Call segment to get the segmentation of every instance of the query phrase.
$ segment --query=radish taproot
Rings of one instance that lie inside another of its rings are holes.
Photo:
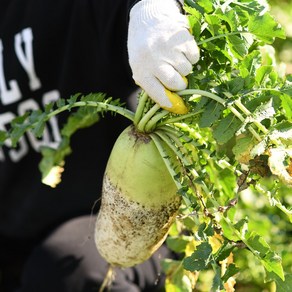
[[[118,138],[111,153],[104,176],[101,206],[96,223],[95,243],[100,253],[112,266],[129,267],[145,261],[158,249],[164,240],[181,204],[181,197],[177,193],[177,187],[167,169],[162,158],[153,141],[149,135],[137,131],[134,126],[129,126]]]

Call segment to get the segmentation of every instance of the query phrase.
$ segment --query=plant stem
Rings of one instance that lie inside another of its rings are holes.
[[[166,125],[167,124],[171,124],[179,122],[183,122],[185,120],[189,118],[191,118],[203,112],[203,110],[199,110],[199,111],[177,116],[167,119],[164,120],[158,123],[158,126]]]
[[[208,97],[218,102],[228,109],[242,122],[244,122],[246,118],[239,112],[230,104],[227,103],[224,99],[220,97],[215,94],[202,90],[194,89],[187,89],[178,92],[179,95],[191,95],[198,94],[202,96]],[[259,130],[266,134],[268,131],[262,124],[254,120],[250,120],[254,125],[258,127]],[[237,101],[236,106],[240,105],[239,107],[242,112],[246,114],[250,117],[252,116],[251,114],[245,106],[239,101]],[[262,139],[258,133],[250,126],[249,125],[248,129],[257,140],[261,141]]]
[[[157,133],[168,145],[180,159],[184,168],[194,165],[194,162],[189,152],[185,147],[181,141],[180,138],[185,142],[190,143],[190,139],[189,137],[182,134],[182,133],[175,129],[169,126],[164,126],[163,129],[157,131]],[[188,171],[190,171],[194,179],[198,178],[199,176],[198,172],[193,168],[192,168]]]
[[[131,111],[127,109],[117,106],[102,102],[86,101],[77,101],[79,102],[75,102],[72,106],[71,104],[65,105],[55,110],[54,110],[47,114],[47,120],[56,115],[60,113],[75,107],[82,107],[84,106],[97,107],[103,110],[110,111],[117,113],[127,118],[132,121],[134,120],[134,113]]]
[[[58,114],[71,109],[71,108],[87,106],[92,107],[96,107],[100,109],[100,112],[105,111],[109,111],[117,113],[123,116],[132,121],[134,120],[134,113],[131,111],[122,107],[113,105],[105,102],[83,101],[79,101],[72,104],[68,104],[60,107],[48,113],[45,114],[47,115],[43,118],[43,122],[47,121],[54,116],[58,115]],[[26,131],[30,129],[32,129],[36,127],[39,122],[39,121],[34,122],[32,123],[28,121],[24,126],[26,127]]]
[[[157,134],[153,132],[154,133],[150,133],[150,136],[157,148],[172,178],[179,191],[182,187],[181,183],[175,178],[177,175],[177,174],[173,168],[171,163],[169,159],[169,155],[166,151],[164,147],[162,147],[161,142],[161,140]]]
[[[161,119],[169,114],[169,111],[165,110],[162,111],[154,115],[148,122],[145,126],[145,131],[148,132],[149,132],[155,128],[159,120],[161,120]]]
[[[204,90],[194,89],[184,89],[186,90],[178,91],[177,94],[180,95],[199,95],[208,97],[218,102],[224,106],[226,106],[226,101],[222,98],[217,95],[210,92]]]
[[[134,120],[134,125],[137,126],[144,112],[145,106],[148,99],[148,94],[144,91],[142,91],[140,96],[139,99],[138,105],[135,113]]]
[[[143,132],[145,132],[145,127],[146,125],[153,116],[160,108],[161,107],[157,104],[156,104],[149,110],[148,110],[146,114],[145,113],[139,122],[138,121],[137,127],[138,131]]]
[[[176,137],[176,139],[182,139],[185,143],[192,144],[195,148],[199,146],[196,144],[195,143],[193,139],[186,135],[181,131],[180,131],[173,127],[171,126],[165,125],[159,128],[165,132],[171,137]],[[175,126],[177,126],[176,124]]]
[[[176,135],[172,135],[168,133],[164,130],[158,130],[154,132],[170,147],[170,148],[178,157],[182,162],[182,163],[184,166],[189,165],[192,163],[187,159],[186,150],[185,152],[186,149],[184,148],[182,143]]]
[[[199,46],[205,43],[207,43],[216,39],[218,39],[226,37],[233,35],[244,34],[250,34],[250,32],[246,31],[235,31],[227,33],[214,36],[201,41],[197,42],[198,47]]]
[[[234,103],[242,112],[248,116],[252,117],[252,113],[242,104],[240,100],[235,100]],[[258,128],[260,130],[265,134],[269,133],[268,132],[268,131],[261,123],[256,120],[252,120],[252,121]]]

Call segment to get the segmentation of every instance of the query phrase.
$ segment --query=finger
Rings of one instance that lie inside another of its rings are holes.
[[[188,112],[188,110],[184,103],[183,99],[178,95],[168,90],[161,84],[159,80],[152,76],[148,76],[150,77],[144,78],[144,82],[140,84],[139,84],[147,93],[150,97],[152,99],[164,109],[177,114],[183,114]]]
[[[177,54],[176,58],[173,58],[173,60],[171,60],[170,65],[182,76],[187,76],[192,70],[192,64],[183,53],[179,53],[181,54]]]
[[[172,103],[172,107],[171,108],[163,107],[165,109],[176,114],[186,114],[188,111],[188,109],[185,104],[183,100],[178,94],[165,89],[165,93],[167,97],[171,102]]]
[[[199,49],[196,42],[192,36],[192,38],[185,42],[183,47],[182,50],[184,54],[191,64],[195,64],[199,61],[200,55]]]
[[[186,78],[183,77],[180,73],[176,71],[172,65],[165,63],[161,65],[154,68],[154,72],[153,73],[156,78],[168,89],[172,91],[177,91],[185,89],[187,86]]]

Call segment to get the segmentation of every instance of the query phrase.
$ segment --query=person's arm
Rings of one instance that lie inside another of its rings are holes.
[[[129,61],[135,82],[149,94],[149,96],[163,108],[175,113],[181,114],[188,111],[182,100],[178,95],[173,92],[184,89],[188,86],[185,76],[191,72],[193,63],[194,64],[199,60],[199,51],[195,41],[189,30],[189,25],[187,17],[182,14],[182,10],[183,0],[141,0],[134,4],[130,12],[130,16],[128,36],[128,45]]]

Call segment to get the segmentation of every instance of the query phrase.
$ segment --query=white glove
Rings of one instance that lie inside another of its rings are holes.
[[[189,25],[187,17],[180,13],[180,9],[178,3],[174,0],[142,0],[134,5],[130,12],[130,18],[128,36],[128,47],[129,61],[133,74],[133,78],[138,85],[146,91],[151,98],[163,108],[175,113],[180,114],[186,113],[187,109],[181,97],[171,91],[184,90],[187,86],[187,79],[184,77],[192,71],[192,65],[198,61],[199,57],[199,50],[195,41],[189,30]]]

